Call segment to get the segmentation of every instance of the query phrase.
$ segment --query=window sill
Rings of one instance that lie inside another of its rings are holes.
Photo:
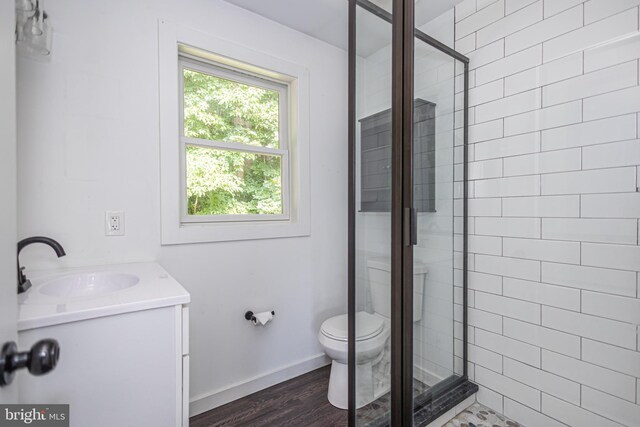
[[[184,223],[174,228],[163,230],[162,239],[162,245],[168,245],[232,241],[301,237],[310,236],[310,227],[308,223],[288,221],[254,221],[250,222],[214,223]]]

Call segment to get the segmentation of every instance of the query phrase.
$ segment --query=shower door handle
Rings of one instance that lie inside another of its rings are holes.
[[[417,245],[417,210],[414,208],[404,208],[404,214],[405,212],[404,218],[405,228],[404,226],[405,234],[405,246]]]

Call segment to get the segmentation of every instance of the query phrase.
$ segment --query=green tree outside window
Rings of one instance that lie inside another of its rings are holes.
[[[192,145],[186,145],[186,179],[187,213],[194,215],[282,214],[282,156],[229,150]],[[190,70],[184,68],[184,133],[186,137],[213,141],[230,142],[279,149],[279,92],[249,85]]]

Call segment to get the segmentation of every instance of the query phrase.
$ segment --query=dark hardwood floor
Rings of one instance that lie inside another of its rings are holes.
[[[246,427],[265,426],[338,427],[347,426],[347,411],[335,408],[327,401],[327,390],[331,366],[327,366],[253,394],[209,411],[190,418],[190,427],[229,426],[241,426]]]

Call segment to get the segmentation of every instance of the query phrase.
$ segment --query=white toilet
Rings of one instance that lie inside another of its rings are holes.
[[[373,314],[364,311],[356,312],[356,353],[357,407],[361,407],[373,401],[383,394],[389,391],[389,378],[374,378],[375,374],[374,366],[382,362],[390,333],[390,302],[391,298],[390,279],[390,264],[387,258],[372,258],[367,261],[368,283],[370,291]],[[330,318],[323,322],[318,335],[319,341],[328,357],[332,358],[332,363],[328,394],[328,399],[331,404],[342,409],[348,409],[348,319],[346,314]],[[424,265],[415,263],[414,268],[414,322],[420,321],[422,315],[424,282],[427,271]]]

